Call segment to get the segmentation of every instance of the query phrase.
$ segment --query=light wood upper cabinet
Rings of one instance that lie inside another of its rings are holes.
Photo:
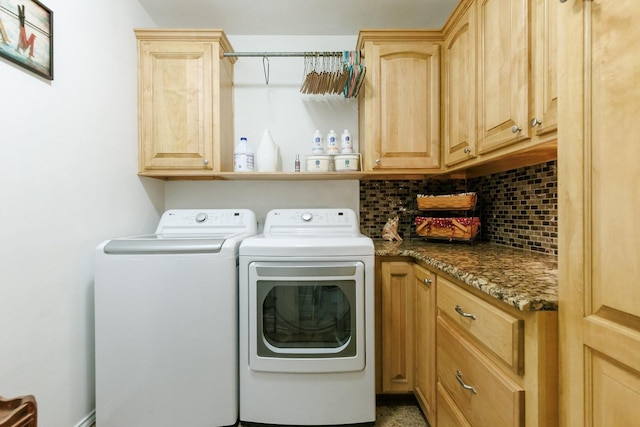
[[[640,1],[570,0],[558,5],[559,79],[558,129],[559,190],[559,285],[561,365],[561,425],[568,427],[637,425],[640,418],[640,272],[640,228],[638,218],[640,203],[640,181],[637,176],[640,150],[636,135],[640,106],[640,58],[633,42],[640,39]]]
[[[224,33],[219,30],[135,30],[138,46],[139,158],[139,175],[160,177],[184,176],[210,176],[217,172],[233,170],[233,62],[223,57],[223,52],[232,50]]]
[[[366,78],[359,97],[359,131],[364,171],[385,172],[427,172],[440,168],[440,61],[441,35],[436,31],[389,31],[361,31],[358,40],[358,49],[363,50],[366,69]]]
[[[444,155],[445,165],[449,166],[467,160],[476,156],[477,144],[477,109],[476,86],[476,3],[467,2],[463,1],[452,17],[453,27],[445,34],[444,49],[444,73],[443,77],[444,115]]]
[[[533,128],[534,135],[541,137],[556,137],[555,132],[557,128],[557,107],[558,99],[557,64],[557,10],[560,0],[535,0],[530,3],[531,11],[531,27],[533,99],[532,116],[528,125]]]
[[[381,337],[382,359],[380,364],[381,374],[381,393],[407,393],[413,391],[414,385],[414,311],[415,303],[413,262],[383,262],[381,268]]]
[[[529,72],[528,13],[527,2],[523,0],[477,0],[478,6],[478,78],[479,108],[478,112],[479,128],[479,153],[485,153],[530,137],[529,87],[530,77]]]

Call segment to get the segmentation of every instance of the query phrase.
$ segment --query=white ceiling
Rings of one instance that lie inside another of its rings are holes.
[[[210,28],[223,29],[227,35],[356,35],[360,29],[406,29],[427,28],[440,29],[452,12],[459,0],[138,0],[160,28]]]

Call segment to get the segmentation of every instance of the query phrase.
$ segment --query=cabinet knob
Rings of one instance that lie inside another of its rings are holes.
[[[533,128],[542,124],[542,121],[537,118],[533,118],[530,123],[530,126]]]
[[[514,134],[519,132],[523,129],[516,125],[514,125],[511,129],[512,133],[514,133]]]
[[[381,161],[380,159],[376,159],[375,161],[376,165],[380,165]]]
[[[469,390],[475,395],[477,393],[476,389],[472,386],[468,385],[463,381],[462,377],[462,373],[458,370],[456,370],[456,374],[455,377],[456,379],[461,385],[464,389]]]
[[[463,151],[465,154],[469,154],[471,153],[471,149],[469,147],[465,147]]]
[[[560,0],[560,3],[564,3],[568,0]]]
[[[427,278],[423,279],[423,281],[424,285],[429,286],[432,284],[432,280],[428,278]]]
[[[476,320],[476,316],[473,314],[464,312],[461,306],[456,304],[455,311],[462,316],[467,318],[471,318],[472,320]]]
[[[209,161],[208,159],[203,159],[203,165],[206,165],[204,166],[208,165]]]

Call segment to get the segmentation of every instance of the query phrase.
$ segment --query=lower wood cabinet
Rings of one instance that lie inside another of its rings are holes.
[[[471,424],[467,421],[462,412],[457,406],[449,394],[441,383],[437,383],[437,412],[438,416],[437,423],[438,427],[471,427]],[[436,423],[430,423],[430,427],[435,427]]]
[[[415,299],[415,382],[414,393],[423,412],[431,425],[435,425],[436,415],[436,274],[417,264],[414,267],[415,287],[414,285]]]
[[[553,427],[559,425],[558,406],[558,334],[557,311],[521,311],[430,267],[414,262],[413,258],[376,258],[376,281],[377,393],[414,393],[431,427],[466,426],[502,426]]]
[[[381,266],[380,286],[379,293],[380,297],[379,302],[381,306],[380,317],[382,328],[379,338],[381,342],[381,363],[378,363],[379,375],[378,393],[409,393],[414,390],[414,282],[413,263],[401,261],[399,262],[384,262]]]
[[[519,427],[524,425],[524,388],[506,375],[477,348],[456,331],[455,327],[439,316],[437,325],[438,343],[437,357],[438,361],[437,370],[439,381],[472,426],[508,426]]]

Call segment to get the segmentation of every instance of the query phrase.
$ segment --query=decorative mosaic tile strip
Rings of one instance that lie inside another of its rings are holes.
[[[361,229],[363,233],[375,239],[379,239],[384,225],[389,218],[397,215],[399,219],[399,234],[406,239],[422,239],[415,232],[413,221],[416,216],[425,216],[425,212],[418,210],[416,194],[448,194],[472,191],[478,193],[478,206],[474,212],[466,212],[467,216],[480,216],[482,224],[481,239],[497,244],[538,252],[557,255],[557,164],[555,160],[546,163],[467,180],[448,180],[432,179],[417,181],[408,180],[368,181],[360,181],[360,201]],[[460,212],[439,211],[432,216],[461,216]]]

